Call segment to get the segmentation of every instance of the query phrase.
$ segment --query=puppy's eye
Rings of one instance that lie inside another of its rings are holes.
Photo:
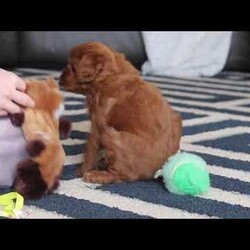
[[[76,74],[76,71],[73,65],[70,64],[68,67],[68,69],[69,69],[71,73]]]
[[[75,75],[76,74],[76,70],[74,66],[72,66],[72,71]]]

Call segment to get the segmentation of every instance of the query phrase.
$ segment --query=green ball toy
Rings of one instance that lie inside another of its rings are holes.
[[[194,154],[182,152],[176,154],[169,158],[169,159],[163,166],[162,172],[161,174],[163,178],[166,189],[170,192],[181,195],[193,195],[193,196],[201,194],[208,192],[210,185],[210,181],[209,174],[206,168],[206,162],[200,157]]]

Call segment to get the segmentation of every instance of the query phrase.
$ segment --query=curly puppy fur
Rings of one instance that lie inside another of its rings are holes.
[[[84,163],[78,172],[83,177],[84,181],[96,183],[113,183],[149,179],[153,178],[155,173],[169,157],[178,151],[182,132],[182,120],[180,114],[172,109],[171,105],[164,99],[159,89],[152,84],[143,80],[139,73],[133,66],[124,56],[113,49],[101,43],[95,42],[91,42],[74,47],[71,51],[68,60],[68,64],[64,69],[60,78],[60,84],[67,90],[85,95],[91,119],[91,130],[85,155]]]
[[[11,115],[11,120],[14,125],[19,126],[21,125],[27,144],[26,150],[30,158],[20,162],[17,167],[17,172],[14,184],[15,189],[26,198],[35,199],[41,198],[44,195],[52,192],[59,184],[59,180],[65,160],[65,153],[60,140],[60,130],[62,133],[64,138],[69,135],[69,131],[72,126],[64,120],[63,126],[60,126],[60,121],[57,116],[56,113],[63,102],[63,98],[56,83],[53,79],[41,81],[35,80],[27,81],[26,93],[34,99],[36,104],[34,108],[28,108],[24,110],[24,115],[20,114]]]

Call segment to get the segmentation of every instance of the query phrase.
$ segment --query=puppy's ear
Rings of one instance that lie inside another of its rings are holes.
[[[10,116],[9,114],[10,120],[13,126],[19,127],[22,126],[22,125],[24,121],[24,113],[23,112],[21,113],[10,114]]]
[[[72,64],[71,66],[80,81],[86,82],[94,80],[94,79],[97,74],[97,73],[101,72],[103,68],[103,64],[99,58],[95,55],[91,53],[86,53],[86,54],[82,56],[78,64],[74,67]]]
[[[59,121],[59,129],[60,139],[63,140],[64,140],[70,137],[71,129],[71,122],[67,120],[64,118],[60,118]]]
[[[85,82],[96,80],[96,79],[100,79],[114,73],[118,72],[118,67],[116,62],[115,57],[111,52],[107,52],[107,53],[100,55],[92,53],[87,53],[83,55],[78,65],[77,66],[77,71],[76,69],[77,75],[79,80]]]

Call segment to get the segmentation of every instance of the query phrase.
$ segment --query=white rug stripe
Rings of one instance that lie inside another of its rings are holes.
[[[70,115],[68,116],[72,115],[71,116],[75,115],[79,115],[86,114],[88,113],[87,109],[79,109],[77,110],[65,110],[63,113],[63,115]]]
[[[239,127],[233,127],[229,128],[219,129],[215,131],[209,131],[201,133],[198,133],[194,135],[187,135],[182,137],[181,141],[184,142],[190,143],[194,143],[207,140],[211,140],[216,139],[223,138],[235,135],[245,134],[246,133],[250,134],[250,128],[238,126]],[[249,154],[250,152],[250,147],[249,149]]]
[[[210,83],[198,82],[192,82],[184,80],[176,80],[172,79],[168,81],[167,82],[166,84],[159,83],[160,85],[165,86],[170,86],[167,83],[173,83],[178,85],[178,84],[182,85],[184,84],[193,87],[193,86],[197,87],[197,86],[201,87],[205,87],[216,88],[216,90],[214,91],[221,90],[235,90],[244,92],[245,91],[250,91],[250,86],[243,87],[241,86],[227,86]],[[205,89],[207,88],[202,88]],[[182,87],[181,85],[180,87]]]
[[[84,143],[86,143],[86,140],[80,139],[72,139],[70,138],[66,140],[61,140],[61,142],[63,145],[70,146],[74,146]]]
[[[221,116],[214,117],[216,116],[210,116],[208,117],[195,118],[193,119],[183,120],[183,126],[186,127],[197,125],[205,124],[209,123],[209,124],[218,122],[228,120],[228,116],[220,117]]]
[[[154,77],[149,76],[145,76],[144,79],[148,81],[153,81],[165,83],[171,82],[173,81],[178,84],[178,82],[180,83],[182,82],[187,85],[192,84],[196,84],[202,86],[206,86],[203,84],[210,86],[207,82],[208,82],[214,85],[211,86],[220,87],[222,86],[217,83],[222,83],[226,85],[230,85],[226,88],[229,88],[233,86],[235,86],[236,81],[235,80],[225,79],[214,78],[210,78],[188,77],[187,78],[177,77],[180,79],[176,79],[164,77],[165,78],[161,77],[153,76]],[[245,81],[237,81],[237,83],[242,84],[247,86],[245,87],[250,87],[250,83],[249,79],[248,81],[243,80]]]
[[[73,122],[72,125],[72,130],[76,130],[81,132],[86,131],[90,131],[91,124],[92,123],[88,120],[84,121],[78,122]]]
[[[217,149],[209,147],[205,147],[200,145],[194,145],[187,143],[181,142],[181,150],[183,150],[189,152],[194,152],[199,153],[212,155],[226,158],[235,160],[239,160],[243,161],[250,162],[250,154],[241,153],[239,152],[235,152],[227,150]]]
[[[84,99],[84,96],[83,95],[70,92],[65,91],[61,91],[62,95],[65,97],[71,97],[80,98]]]
[[[248,182],[250,183],[250,172],[248,172],[241,170],[233,169],[220,166],[212,165],[207,165],[207,168],[209,173],[225,177],[230,178],[236,179],[241,181]]]
[[[230,178],[238,179],[238,180],[246,182],[250,182],[250,172],[246,172],[246,171],[232,169],[220,166],[212,165],[207,165],[207,168],[209,173],[225,177]]]
[[[224,113],[221,113],[217,111],[213,111],[197,109],[196,108],[182,107],[176,106],[173,104],[174,109],[179,110],[177,111],[191,113],[199,115],[203,115],[218,116],[229,117],[229,115]],[[230,113],[230,117],[232,116]]]
[[[208,193],[201,196],[198,197],[200,197],[208,199],[210,199],[218,201],[223,202],[234,205],[240,205],[247,208],[250,208],[250,196],[248,195],[243,195],[237,192],[230,192],[215,188],[210,188]]]
[[[68,181],[61,181],[60,188],[56,191],[58,194],[62,194],[67,196],[86,200],[113,208],[117,208],[121,210],[135,213],[146,216],[149,216],[160,219],[163,218],[212,218],[205,215],[201,215],[184,211],[179,209],[171,208],[162,205],[158,205],[146,202],[136,199],[125,197],[115,194],[111,194],[110,192],[106,191],[91,189],[85,186],[81,179],[75,179]]]
[[[217,106],[218,105],[222,107],[234,106],[245,105],[250,104],[250,99],[248,98],[244,99],[237,100],[227,101],[217,102]]]
[[[215,105],[220,108],[223,109],[225,109],[235,111],[244,112],[248,112],[250,115],[250,108],[248,107],[244,107],[236,106],[234,107],[230,106],[226,106],[226,105],[222,107],[223,106],[220,106],[216,103]]]
[[[162,90],[160,91],[164,94],[167,94],[179,97],[189,97],[199,99],[214,99],[215,97],[216,96],[212,95],[198,94],[200,95],[189,93],[177,91],[167,90]]]
[[[76,155],[68,155],[66,158],[65,165],[69,165],[80,164],[83,162],[84,158],[84,154],[78,154]]]
[[[182,150],[204,154],[206,154],[213,155],[230,159],[235,160],[239,160],[243,161],[250,162],[250,156],[249,154],[241,153],[234,152],[229,150],[225,150],[214,148],[206,147],[198,145],[194,145],[187,143],[182,142],[181,145],[181,150]],[[250,165],[249,163],[249,167],[250,169]]]
[[[22,219],[67,219],[72,218],[67,216],[58,213],[54,211],[48,211],[44,209],[39,208],[34,206],[30,206],[24,205],[23,210],[22,208],[23,215]]]
[[[179,100],[181,99],[175,100],[177,99],[171,98],[169,96],[168,101],[172,103],[177,103],[191,105],[199,107],[208,107],[220,110],[221,109],[223,109],[215,103],[208,103],[196,101],[184,100]],[[244,113],[245,112],[249,112],[250,114],[250,110],[249,108],[239,107],[228,107],[227,110],[240,111],[242,111],[239,109],[244,109]],[[247,109],[249,109],[249,111],[245,111]],[[249,97],[250,99],[250,94]]]
[[[215,89],[217,90],[211,89],[206,89],[195,86],[197,85],[191,86],[177,86],[164,84],[156,83],[155,82],[156,86],[157,86],[162,89],[163,88],[171,90],[175,90],[182,91],[186,90],[189,91],[193,90],[195,94],[196,91],[200,92],[198,95],[201,93],[216,95],[221,95],[237,97],[250,97],[250,93],[239,92],[235,92],[234,90],[231,91],[227,89],[228,90],[223,90]]]
[[[74,100],[75,101],[68,100],[70,101],[66,100],[63,102],[67,105],[80,105],[84,104],[80,101]]]
[[[244,84],[242,85],[250,86],[250,81],[248,80],[236,80],[238,81],[228,79],[212,78],[208,78],[194,77],[190,78],[192,77],[186,79],[190,81],[197,80],[200,82],[198,83],[204,83],[206,80],[206,82],[217,83],[221,83],[229,85],[234,85],[235,87],[236,82],[239,84]],[[246,74],[246,76],[250,76],[249,74]],[[182,79],[185,80],[185,78]]]

